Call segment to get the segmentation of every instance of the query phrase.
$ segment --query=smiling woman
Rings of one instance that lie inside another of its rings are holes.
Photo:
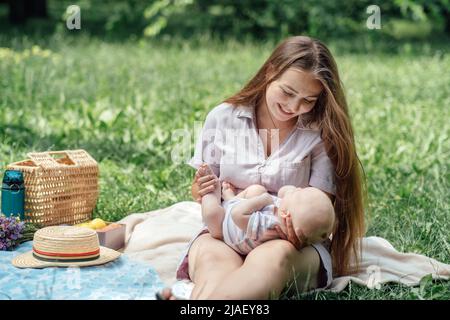
[[[198,171],[194,180],[193,195],[194,199],[210,197],[209,193],[215,191],[217,178],[228,182],[242,190],[253,184],[261,185],[272,194],[276,194],[281,187],[288,184],[297,187],[315,187],[326,193],[333,201],[336,216],[331,243],[328,239],[322,243],[316,243],[299,251],[291,244],[297,242],[290,215],[286,217],[287,241],[278,239],[266,242],[255,248],[243,257],[209,233],[209,223],[192,239],[178,266],[177,279],[191,279],[195,285],[190,298],[197,299],[266,299],[272,295],[278,296],[287,284],[294,282],[298,290],[330,286],[334,274],[346,274],[349,270],[350,257],[353,253],[358,258],[359,239],[364,235],[363,183],[346,102],[335,62],[330,52],[322,42],[308,37],[298,36],[286,39],[273,52],[257,73],[244,88],[211,111],[206,118],[203,132],[216,133],[212,140],[203,133],[197,143],[195,153],[189,164],[197,169],[204,163],[210,165],[214,174],[200,177]],[[248,161],[230,161],[229,156],[243,149],[220,139],[218,134],[229,130],[247,130],[251,145],[263,146],[254,150],[244,150],[251,153]],[[270,139],[261,134],[260,129],[271,131]],[[279,140],[279,147],[272,148],[274,138]],[[165,290],[163,296],[171,298],[170,290]],[[202,210],[207,201],[202,201]]]
[[[312,110],[317,100],[323,89],[322,84],[317,80],[313,74],[294,68],[290,68],[283,73],[280,78],[270,83],[267,89],[266,96],[266,101],[268,108],[273,110],[274,122],[279,125],[284,122],[295,118]]]
[[[331,245],[331,251],[333,259],[333,270],[338,274],[344,274],[350,271],[348,267],[350,254],[358,255],[358,239],[365,233],[364,216],[365,184],[362,167],[357,155],[352,126],[350,120],[346,101],[336,63],[330,51],[321,41],[303,36],[287,38],[278,46],[249,83],[240,92],[224,101],[234,105],[255,106],[258,122],[258,128],[272,128],[270,121],[280,130],[280,146],[290,133],[283,133],[282,129],[296,126],[318,130],[325,157],[320,159],[313,153],[311,157],[310,179],[309,185],[314,186],[318,169],[317,164],[330,162],[331,166],[324,170],[331,170],[332,181],[335,187],[331,193],[324,182],[315,186],[328,193],[334,201],[336,216],[336,224]],[[293,147],[293,152],[300,153],[306,146]],[[321,172],[318,180],[326,181],[325,175]],[[314,99],[313,103],[304,103]]]

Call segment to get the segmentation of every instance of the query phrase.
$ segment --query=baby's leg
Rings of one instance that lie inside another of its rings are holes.
[[[237,197],[244,198],[248,199],[262,194],[267,192],[267,190],[264,186],[256,184],[252,185],[251,185],[238,194]]]
[[[203,221],[207,226],[211,236],[217,239],[223,239],[222,224],[224,216],[224,210],[221,204],[221,187],[218,181],[215,183],[215,187],[214,191],[204,195],[201,202],[202,216]],[[211,169],[208,165],[204,164],[199,168],[199,173],[200,177],[208,175],[215,175]]]

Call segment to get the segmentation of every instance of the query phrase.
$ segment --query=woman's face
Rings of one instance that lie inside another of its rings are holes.
[[[314,106],[323,88],[322,84],[309,72],[305,72],[295,68],[289,68],[276,80],[270,83],[266,90],[266,100],[267,106],[273,118],[281,122],[288,121],[302,114],[310,111]]]

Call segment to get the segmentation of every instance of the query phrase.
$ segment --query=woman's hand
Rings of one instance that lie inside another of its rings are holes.
[[[280,238],[288,241],[298,250],[302,249],[302,245],[299,240],[296,234],[294,229],[290,212],[281,211],[280,214],[286,227],[287,231],[287,235],[283,232],[279,226],[275,227],[277,231],[280,236]]]
[[[280,238],[280,239],[285,240],[287,240],[287,236],[282,230],[280,226],[275,226],[275,230],[276,230]]]
[[[192,187],[195,188],[197,196],[196,201],[200,203],[201,203],[201,199],[204,195],[214,191],[215,187],[215,185],[218,181],[218,179],[215,175],[211,175],[201,176],[199,172],[200,169],[198,169],[194,177],[194,184],[197,185]]]

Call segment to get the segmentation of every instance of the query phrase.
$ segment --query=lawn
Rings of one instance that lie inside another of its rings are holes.
[[[146,42],[142,41],[108,42],[93,38],[55,36],[44,39],[1,36],[0,41],[0,155],[1,175],[6,164],[26,158],[26,152],[84,148],[99,162],[101,175],[100,182],[101,193],[93,216],[113,221],[135,212],[143,212],[168,206],[179,201],[190,200],[190,185],[194,170],[184,164],[172,161],[171,154],[183,142],[172,134],[183,128],[194,144],[194,123],[203,121],[208,111],[239,89],[257,70],[273,49],[273,44],[240,43],[230,40],[223,43],[207,42]],[[401,43],[380,50],[376,44],[359,43],[354,39],[350,46],[347,42],[331,42],[330,46],[336,57],[349,102],[359,154],[367,176],[370,200],[368,211],[368,234],[387,238],[398,250],[424,254],[450,264],[450,175],[449,171],[450,143],[450,66],[449,43]],[[450,299],[450,283],[425,279],[421,287],[413,288],[397,285],[385,285],[378,291],[351,285],[341,294],[321,293],[282,298],[321,299]]]

